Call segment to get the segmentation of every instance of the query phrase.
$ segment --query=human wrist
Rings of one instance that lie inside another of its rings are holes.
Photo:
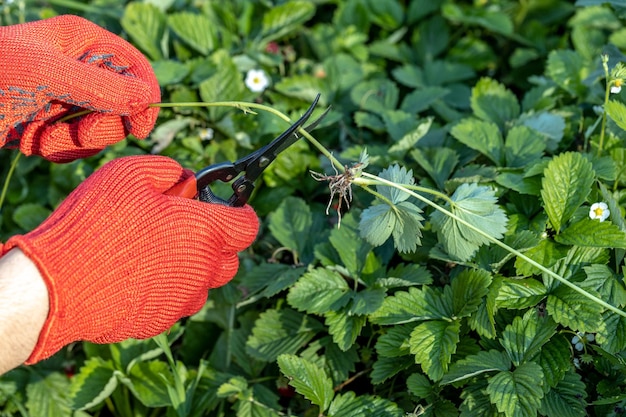
[[[0,357],[0,374],[5,372],[27,361],[39,338],[40,332],[48,315],[49,305],[47,288],[36,265],[18,248],[8,251],[3,247],[4,256],[0,257],[0,317],[4,318],[0,323],[0,338],[3,348]]]

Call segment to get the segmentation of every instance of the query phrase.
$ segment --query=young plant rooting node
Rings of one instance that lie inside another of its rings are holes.
[[[337,210],[338,216],[338,228],[341,224],[341,215],[343,202],[345,201],[346,209],[350,209],[350,204],[352,200],[352,181],[361,174],[365,164],[361,162],[357,162],[350,167],[345,165],[345,170],[342,174],[338,172],[334,165],[335,175],[328,175],[319,173],[314,171],[310,171],[313,178],[318,181],[328,181],[329,184],[330,194],[329,202],[326,209],[327,216],[328,214],[336,193],[338,196]]]

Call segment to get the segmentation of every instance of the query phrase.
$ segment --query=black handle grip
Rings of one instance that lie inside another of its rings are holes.
[[[219,204],[227,206],[232,206],[229,202],[215,195],[212,191],[209,186],[207,186],[201,190],[198,197],[199,201],[216,204]]]

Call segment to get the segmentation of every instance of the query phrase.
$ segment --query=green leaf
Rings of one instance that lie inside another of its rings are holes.
[[[458,361],[451,366],[449,371],[443,378],[440,383],[443,384],[452,384],[485,373],[497,371],[508,371],[511,367],[511,361],[506,353],[494,350],[488,351],[481,351],[474,355],[470,355]]]
[[[445,181],[448,180],[453,173],[459,162],[459,156],[457,152],[451,148],[441,147],[430,147],[422,149],[418,148],[411,151],[410,155],[426,172],[435,182],[440,190],[445,190]]]
[[[503,172],[497,176],[495,180],[499,185],[517,192],[521,194],[527,194],[537,196],[540,194],[540,180],[536,177],[526,177],[524,173],[508,172]]]
[[[461,412],[460,417],[472,417],[476,416],[487,417],[505,417],[505,414],[498,412],[496,407],[492,403],[486,391],[487,383],[487,379],[478,379],[473,383],[467,385],[462,391],[460,396],[463,400],[459,408]]]
[[[569,93],[575,96],[584,96],[585,88],[581,79],[582,73],[581,68],[585,68],[583,58],[577,52],[570,50],[554,50],[549,53],[546,68],[547,75],[560,87]]]
[[[247,390],[248,386],[247,382],[244,377],[237,376],[231,378],[226,382],[222,383],[217,390],[218,397],[225,398],[236,395],[243,392]]]
[[[620,276],[615,275],[611,269],[605,265],[594,264],[592,265],[583,267],[587,277],[580,285],[585,289],[589,288],[598,293],[602,299],[611,304],[620,307],[626,305],[626,290]]]
[[[348,379],[355,371],[355,365],[359,362],[360,358],[357,352],[357,347],[355,346],[345,351],[340,349],[333,341],[331,337],[324,337],[319,341],[324,350],[323,358],[325,361],[326,366],[335,384],[339,384]]]
[[[424,87],[424,82],[423,77],[422,70],[419,66],[407,64],[394,68],[391,72],[393,76],[398,82],[407,87],[416,88]],[[403,109],[407,111],[411,111],[410,106],[405,108],[403,105]]]
[[[179,12],[168,15],[168,24],[174,33],[187,44],[205,56],[209,55],[216,47],[218,40],[214,24],[206,15],[188,12]]]
[[[626,348],[626,318],[614,312],[607,311],[602,314],[603,318],[597,331],[596,336],[596,340],[603,349],[610,353],[616,354],[622,351]]]
[[[548,296],[546,307],[548,312],[556,322],[576,331],[595,333],[600,327],[602,320],[601,314],[603,307],[596,303],[591,301],[586,297],[570,288],[564,285],[560,285]]]
[[[486,390],[492,403],[496,405],[497,409],[508,417],[535,417],[540,406],[543,395],[542,384],[543,376],[542,371],[540,366],[533,362],[529,362],[521,365],[513,371],[504,371],[499,373],[490,379]]]
[[[418,324],[411,333],[410,342],[410,352],[415,355],[415,359],[416,363],[420,364],[425,373],[434,381],[440,380],[447,371],[450,363],[452,354],[456,352],[456,346],[460,339],[460,330],[461,324],[459,320],[450,322],[438,320],[433,320]]]
[[[322,412],[326,410],[330,405],[334,395],[333,387],[331,379],[326,375],[324,371],[315,364],[294,355],[285,354],[278,356],[277,361],[280,370],[289,380],[289,384],[294,387],[296,391],[302,395],[314,404],[319,406]]]
[[[242,283],[250,293],[259,293],[259,296],[268,298],[290,287],[304,274],[305,267],[295,267],[286,264],[272,263],[263,263],[246,272],[242,279]]]
[[[585,218],[570,225],[553,239],[559,243],[566,245],[589,247],[612,248],[626,248],[626,232],[622,231],[619,227],[607,221],[603,222],[596,220]]]
[[[363,110],[366,110],[381,115],[390,109],[396,109],[399,98],[399,90],[396,84],[387,79],[380,79],[378,80],[370,80],[359,83],[351,90],[350,95],[353,103]]]
[[[421,399],[425,399],[432,394],[433,388],[430,382],[427,377],[422,374],[414,373],[408,377],[406,382],[408,391],[412,394],[416,396]]]
[[[404,167],[400,167],[399,165],[394,165],[385,169],[379,173],[380,177],[396,184],[413,185],[415,184],[412,170],[408,170]],[[395,204],[397,204],[406,200],[411,196],[407,193],[397,188],[385,185],[377,185],[376,187],[378,192]]]
[[[478,311],[468,318],[468,324],[472,330],[476,331],[480,336],[491,339],[495,338],[496,332],[494,315],[496,310],[494,296],[490,293],[486,298],[484,303],[478,306]]]
[[[357,397],[355,393],[350,391],[344,394],[338,394],[333,401],[327,413],[328,417],[352,417],[357,416],[380,417],[403,417],[405,414],[395,403],[389,400],[383,399],[377,396],[367,395],[360,395]]]
[[[514,93],[498,82],[489,78],[481,78],[472,90],[471,101],[471,107],[475,115],[483,120],[494,123],[503,131],[507,123],[517,118],[520,113],[520,106]]]
[[[40,374],[32,378],[26,386],[26,406],[31,416],[44,417],[50,417],[71,416],[72,414],[67,396],[69,385],[67,377],[59,372],[52,372],[45,374]]]
[[[360,236],[369,242],[372,246],[381,246],[389,239],[396,226],[397,220],[395,215],[390,206],[386,204],[376,204],[362,211],[359,226],[360,232]]]
[[[379,336],[375,346],[378,356],[393,358],[408,355],[410,354],[409,343],[408,343],[411,333],[415,326],[413,325],[398,325],[387,328],[385,333]]]
[[[565,132],[566,124],[564,117],[562,115],[550,113],[545,111],[536,113],[522,115],[519,121],[525,126],[529,127],[543,136],[546,141],[546,148],[550,151],[554,151],[563,138]]]
[[[198,87],[201,99],[205,102],[211,102],[227,100],[237,101],[243,98],[246,89],[242,77],[228,51],[221,49],[213,53],[210,57],[210,61],[215,70],[210,76],[200,83]],[[217,120],[224,116],[230,110],[225,108],[210,108],[209,112],[213,120]]]
[[[381,114],[383,120],[388,134],[395,143],[399,141],[419,128],[419,123],[414,114],[401,110],[395,110],[389,109]],[[392,154],[397,155],[402,154],[402,152],[396,152],[400,149],[396,148]],[[408,150],[408,146],[405,150]],[[419,139],[418,137],[415,142]]]
[[[389,237],[393,236],[394,243],[398,251],[407,253],[415,251],[417,247],[421,242],[421,233],[423,216],[421,216],[422,210],[412,203],[406,201],[402,201],[392,207],[386,204],[380,204],[372,206],[364,210],[361,214],[361,219],[359,225],[360,232],[362,237],[374,246],[379,246],[386,242]]]
[[[340,228],[335,228],[330,232],[329,241],[339,256],[342,264],[349,272],[355,276],[359,276],[364,268],[367,258],[373,247],[360,237],[357,229],[358,224],[355,216],[352,211],[343,217]]]
[[[69,396],[72,408],[78,410],[84,410],[95,406],[99,404],[111,395],[116,388],[118,383],[113,367],[110,361],[105,361],[99,357],[93,357],[86,360],[84,364],[72,380],[69,391]]]
[[[446,88],[434,86],[430,86],[415,90],[405,96],[401,104],[400,109],[410,113],[415,114],[425,111],[431,106],[431,104],[441,99],[450,93],[450,89]]]
[[[318,94],[322,94],[319,105],[324,105],[324,97],[326,94],[328,87],[322,80],[311,75],[303,74],[302,75],[298,75],[282,78],[274,85],[274,88],[281,93],[289,97],[300,99],[308,102],[313,101]]]
[[[605,107],[605,110],[607,114],[622,130],[626,130],[626,105],[618,101],[614,100],[609,100]]]
[[[387,272],[387,277],[377,279],[376,284],[384,288],[407,287],[418,285],[423,285],[432,283],[432,273],[422,265],[414,264],[401,264],[396,266]]]
[[[246,343],[246,352],[253,357],[268,362],[275,360],[280,354],[292,354],[298,351],[301,347],[305,345],[321,330],[321,326],[312,318],[292,310],[283,308],[279,310],[272,309],[264,311],[255,322],[250,336]]]
[[[511,324],[508,325],[502,333],[500,342],[507,352],[510,358],[515,366],[531,361],[540,352],[541,348],[556,332],[557,325],[554,321],[547,317],[539,318],[534,310],[528,310],[526,314],[522,317],[516,317]]]
[[[287,197],[281,203],[275,211],[271,215],[269,219],[269,229],[273,235],[281,245],[292,250],[300,257],[307,249],[307,242],[310,235],[310,231],[313,222],[311,212],[309,207],[304,200],[294,197]]]
[[[384,132],[386,128],[384,123],[380,117],[372,113],[361,111],[356,111],[354,114],[354,123],[357,127],[362,128],[366,128],[376,132],[380,133]]]
[[[389,154],[399,159],[401,159],[409,150],[414,149],[416,145],[428,132],[434,119],[430,117],[423,120],[414,128],[403,134],[403,136],[394,144],[388,150]]]
[[[370,375],[373,384],[380,384],[396,375],[400,372],[408,368],[413,364],[411,360],[399,360],[395,358],[385,357],[379,357],[372,366],[372,372]]]
[[[556,386],[563,378],[566,372],[571,369],[572,365],[571,360],[571,342],[562,333],[551,338],[542,348],[540,353],[538,362],[542,368],[547,386],[552,387]]]
[[[447,85],[470,79],[475,77],[475,71],[468,65],[463,63],[453,62],[448,59],[429,59],[423,64],[424,72],[424,76],[427,85]],[[454,96],[451,91],[450,96],[446,97],[446,101],[448,101]],[[465,104],[455,103],[455,106],[465,106]],[[452,90],[453,85],[448,87]],[[438,103],[437,101],[434,105]]]
[[[558,385],[547,392],[542,400],[540,410],[542,415],[565,417],[583,417],[588,415],[586,408],[587,405],[585,399],[587,395],[585,383],[581,381],[581,377],[575,372],[571,371],[564,374],[564,379],[560,381]]]
[[[546,296],[546,288],[541,282],[535,279],[526,279],[500,278],[499,285],[498,294],[496,298],[497,307],[515,309],[524,309],[535,305]]]
[[[487,271],[481,270],[465,270],[455,277],[451,284],[453,305],[454,317],[466,317],[471,315],[478,310],[479,306],[483,303],[483,298],[487,295],[492,280],[491,276]]]
[[[523,252],[528,257],[534,260],[545,267],[551,267],[560,259],[566,256],[567,252],[567,247],[560,245],[549,239],[542,239],[537,246],[531,248]],[[515,263],[516,273],[522,276],[528,276],[540,273],[539,269],[531,265],[521,258],[517,258]]]
[[[188,75],[190,69],[188,65],[172,60],[160,60],[158,61],[152,62],[152,66],[160,86],[166,86],[181,83],[184,78]],[[172,119],[167,122],[174,122],[178,119]],[[153,134],[150,138],[153,139]]]
[[[351,315],[366,315],[375,312],[382,304],[386,295],[386,290],[383,288],[374,288],[367,288],[356,293],[353,297],[351,305],[349,306],[348,313]]]
[[[392,0],[365,0],[368,8],[369,16],[372,22],[386,30],[391,31],[397,29],[405,21],[405,11],[402,5]]]
[[[504,151],[506,163],[507,167],[518,167],[523,168],[530,164],[535,162],[541,158],[546,147],[545,140],[541,135],[532,129],[525,126],[515,126],[509,131],[505,140]]]
[[[169,396],[168,390],[168,386],[174,387],[173,377],[170,371],[170,367],[166,362],[153,360],[148,362],[138,362],[131,368],[127,379],[123,377],[122,382],[129,387],[135,397],[144,405],[148,407],[162,407],[171,406],[172,402]]]
[[[570,219],[576,210],[585,200],[590,191],[594,178],[593,168],[591,163],[579,153],[567,152],[554,157],[545,168],[541,194],[544,207],[554,230],[559,233],[564,224]]]
[[[504,142],[499,129],[497,125],[490,121],[485,121],[473,119],[464,119],[453,127],[450,132],[458,141],[469,147],[478,151],[489,158],[493,162],[499,166],[503,164],[503,155]]]
[[[197,122],[194,118],[180,118],[172,119],[162,123],[153,130],[150,136],[150,140],[154,145],[152,148],[151,152],[156,154],[161,152],[171,144],[177,134],[187,128],[191,124]]]
[[[471,25],[477,25],[494,32],[505,35],[512,35],[514,27],[510,17],[499,9],[482,8],[474,7],[461,7],[452,3],[442,5],[442,12],[444,17],[455,22],[463,23]]]
[[[126,7],[120,22],[123,28],[130,37],[136,46],[149,56],[151,60],[159,60],[163,58],[162,50],[160,44],[164,36],[166,27],[166,16],[155,6],[149,3],[129,2]]]
[[[19,206],[13,211],[12,218],[17,225],[23,229],[29,231],[34,229],[40,225],[51,213],[51,211],[42,205],[34,203],[27,203]]]
[[[334,341],[342,351],[346,351],[351,348],[366,322],[366,316],[350,315],[345,311],[330,311],[325,314],[326,319],[325,323],[328,327],[328,331],[332,336]]]
[[[400,291],[391,296],[385,298],[381,307],[369,317],[373,323],[385,325],[392,325],[417,321],[433,319],[448,318],[452,318],[452,305],[451,301],[447,303],[443,300],[442,293],[429,286],[420,289],[413,287],[409,288],[408,292]]]
[[[498,239],[502,238],[506,230],[507,218],[504,212],[497,204],[495,193],[492,189],[474,184],[461,184],[451,197],[453,204],[450,209],[452,213],[494,238]],[[455,219],[437,211],[431,217],[433,225],[441,242],[444,246],[447,252],[461,260],[468,260],[482,244],[490,243],[488,239],[482,235],[462,224]]]
[[[414,252],[421,243],[421,239],[422,235],[421,230],[423,227],[422,220],[425,219],[421,216],[422,210],[412,203],[404,201],[395,206],[394,214],[396,215],[396,222],[392,234],[395,247],[401,253],[407,253]]]
[[[299,30],[304,23],[314,16],[315,12],[315,8],[314,4],[308,1],[293,0],[281,4],[272,6],[267,12],[263,14],[261,31],[260,35],[265,43],[288,36],[293,32]]]
[[[352,297],[352,292],[344,278],[338,273],[329,269],[323,268],[316,268],[304,274],[290,290],[287,296],[287,300],[289,304],[300,311],[305,311],[311,314],[323,314],[331,310],[336,310],[342,307],[348,303]]]

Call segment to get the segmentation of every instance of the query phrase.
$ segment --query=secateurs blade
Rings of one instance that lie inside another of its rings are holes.
[[[254,182],[279,154],[300,139],[297,131],[308,121],[318,102],[320,95],[318,94],[309,108],[296,122],[271,142],[254,152],[234,162],[225,162],[211,165],[200,170],[192,177],[178,184],[168,191],[166,194],[184,196],[190,198],[197,198],[201,201],[205,202],[222,204],[234,207],[239,207],[245,205],[250,197],[254,188]],[[227,201],[215,195],[209,186],[217,181],[228,182],[233,181],[231,186],[234,193]],[[329,107],[315,120],[304,128],[307,132],[313,130],[329,112]]]

